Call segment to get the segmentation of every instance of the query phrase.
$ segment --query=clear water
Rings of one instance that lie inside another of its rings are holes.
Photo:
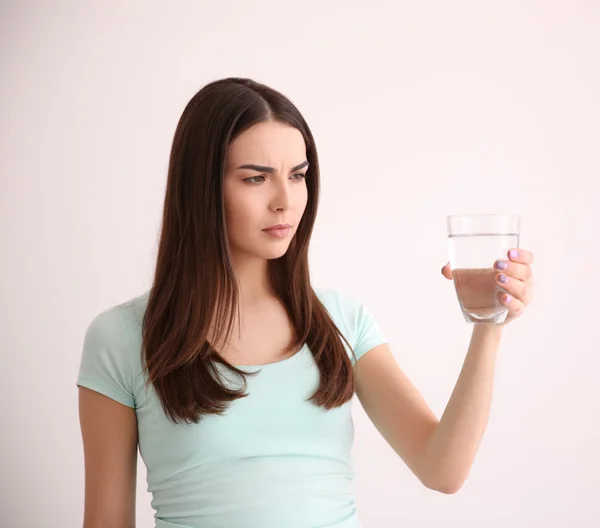
[[[501,323],[505,320],[508,310],[506,306],[501,303],[500,296],[505,290],[496,284],[495,277],[498,272],[494,268],[495,261],[501,259],[507,259],[508,250],[519,246],[519,234],[478,234],[476,235],[450,235],[449,240],[449,252],[455,287],[460,306],[466,321],[473,322]]]

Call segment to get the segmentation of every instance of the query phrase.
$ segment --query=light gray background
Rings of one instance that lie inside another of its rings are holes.
[[[398,360],[440,416],[463,362],[471,329],[461,318],[451,283],[442,278],[439,268],[447,262],[446,214],[506,212],[522,214],[522,244],[536,253],[537,299],[524,318],[507,327],[501,349],[490,423],[468,482],[456,496],[446,496],[424,489],[383,441],[356,402],[355,462],[360,515],[365,527],[590,527],[600,525],[599,282],[600,3],[596,1],[524,1],[384,2],[239,0],[182,2],[117,1],[85,2],[3,1],[0,15],[2,95],[0,102],[0,279],[1,329],[0,407],[2,423],[0,510],[5,527],[81,527],[84,477],[75,383],[84,331],[95,314],[144,291],[150,284],[172,135],[184,105],[203,84],[226,75],[249,76],[282,90],[296,102],[314,130],[322,161],[323,196],[311,252],[313,283],[359,296],[377,314]],[[140,528],[153,525],[143,467],[140,463],[138,514]]]

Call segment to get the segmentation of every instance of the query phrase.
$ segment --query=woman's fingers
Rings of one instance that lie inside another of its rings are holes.
[[[444,277],[448,279],[452,279],[453,278],[452,273],[451,266],[450,268],[450,263],[447,263],[442,269],[441,271]]]
[[[518,279],[515,279],[503,273],[497,273],[495,277],[496,283],[513,297],[521,301],[524,305],[528,305],[531,301],[531,290],[527,283]]]
[[[509,260],[515,262],[531,266],[530,265],[533,263],[534,258],[532,252],[519,248],[514,248],[509,250],[507,254]]]
[[[499,292],[498,297],[499,301],[504,305],[508,307],[509,311],[509,318],[514,318],[518,317],[524,313],[526,307],[524,303],[519,299],[514,297],[509,293]]]
[[[511,261],[501,260],[495,261],[494,267],[496,270],[508,276],[513,279],[524,281],[530,280],[532,276],[532,271],[529,265]]]

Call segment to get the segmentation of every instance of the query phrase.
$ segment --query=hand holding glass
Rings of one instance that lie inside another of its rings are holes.
[[[495,277],[498,272],[494,268],[495,261],[507,259],[507,254],[510,249],[519,247],[520,223],[520,215],[454,215],[448,217],[448,229],[450,261],[453,279],[460,306],[466,321],[472,323],[485,323],[500,324],[504,322],[509,309],[501,302],[500,298],[504,291],[496,282]]]

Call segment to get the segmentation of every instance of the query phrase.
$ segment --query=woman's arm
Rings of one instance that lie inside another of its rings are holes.
[[[85,459],[85,497],[84,528],[135,528],[135,509],[137,450],[137,426],[136,415],[134,410],[90,389],[79,387],[79,412]]]
[[[425,486],[443,493],[454,493],[458,491],[468,476],[487,423],[490,409],[496,356],[502,331],[502,326],[475,324],[471,341],[461,373],[441,420],[437,419],[421,395],[398,366],[387,344],[376,347],[358,361],[356,370],[357,394],[367,414],[384,438]]]
[[[429,441],[425,452],[426,462],[432,466],[428,469],[432,472],[435,467],[443,467],[443,473],[440,477],[446,491],[451,493],[458,491],[468,476],[476,455],[488,421],[491,404],[496,357],[502,332],[502,326],[475,324],[468,352],[456,385],[440,421]]]

